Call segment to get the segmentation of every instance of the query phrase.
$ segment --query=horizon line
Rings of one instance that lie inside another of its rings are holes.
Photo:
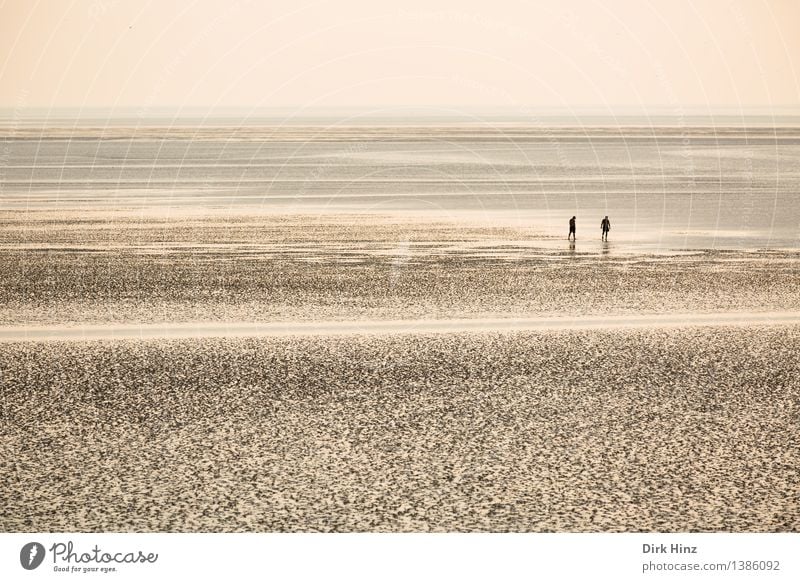
[[[361,116],[402,116],[411,111],[428,116],[451,116],[455,117],[477,115],[528,117],[535,115],[548,115],[571,116],[577,115],[614,116],[667,116],[756,115],[787,114],[800,115],[800,104],[739,106],[719,105],[710,106],[694,105],[661,105],[644,107],[635,105],[589,106],[562,107],[558,106],[523,106],[472,107],[437,105],[393,105],[375,106],[357,105],[322,107],[284,106],[271,106],[157,105],[142,104],[118,106],[46,106],[0,105],[0,113],[13,112],[19,115],[48,113],[94,113],[115,114],[170,113],[178,116],[201,113],[251,115],[255,113],[292,114],[299,116],[311,116],[341,113],[355,113]]]

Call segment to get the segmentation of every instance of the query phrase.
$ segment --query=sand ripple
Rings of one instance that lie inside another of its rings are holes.
[[[0,494],[5,501],[0,526],[5,531],[78,530],[201,531],[800,531],[798,432],[800,326],[764,328],[699,328],[652,330],[429,334],[335,338],[310,337],[72,342],[0,344],[3,391]]]

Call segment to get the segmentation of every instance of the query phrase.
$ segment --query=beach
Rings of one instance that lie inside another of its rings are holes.
[[[0,344],[6,403],[2,444],[6,498],[3,528],[12,531],[795,531],[800,525],[798,498],[798,325],[743,329],[710,326],[679,330],[552,331],[543,333],[466,333],[375,336],[69,342]]]
[[[571,244],[563,237],[530,227],[496,226],[484,217],[435,219],[418,214],[274,214],[257,210],[249,214],[218,211],[213,215],[154,218],[128,211],[69,214],[39,211],[0,213],[3,223],[0,274],[0,325],[15,326],[145,324],[193,322],[253,322],[423,319],[562,317],[708,312],[779,312],[800,310],[800,283],[797,252],[789,249],[699,249],[643,251],[624,240],[601,243],[599,230]]]
[[[226,129],[61,129],[7,131],[0,226],[0,369],[2,373],[0,525],[4,531],[550,532],[659,531],[797,532],[800,528],[800,368],[800,254],[798,250],[800,142],[795,129],[585,130],[440,128]],[[577,241],[567,242],[567,218],[578,214]],[[600,218],[611,216],[609,243],[600,242]]]

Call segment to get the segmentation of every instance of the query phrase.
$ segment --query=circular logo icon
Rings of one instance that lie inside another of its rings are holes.
[[[45,549],[43,545],[37,542],[30,542],[23,546],[20,552],[20,562],[23,568],[27,570],[32,570],[38,567],[44,559],[45,555]]]

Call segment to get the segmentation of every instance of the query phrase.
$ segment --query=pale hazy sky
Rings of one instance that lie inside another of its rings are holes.
[[[800,0],[527,0],[409,0],[394,2],[359,0],[176,1],[166,0],[0,0],[0,108],[95,107],[153,109],[160,107],[219,107],[312,109],[355,106],[377,111],[408,106],[463,110],[496,106],[520,111],[541,107],[610,109],[620,105],[638,108],[725,107],[740,109],[800,106]]]

